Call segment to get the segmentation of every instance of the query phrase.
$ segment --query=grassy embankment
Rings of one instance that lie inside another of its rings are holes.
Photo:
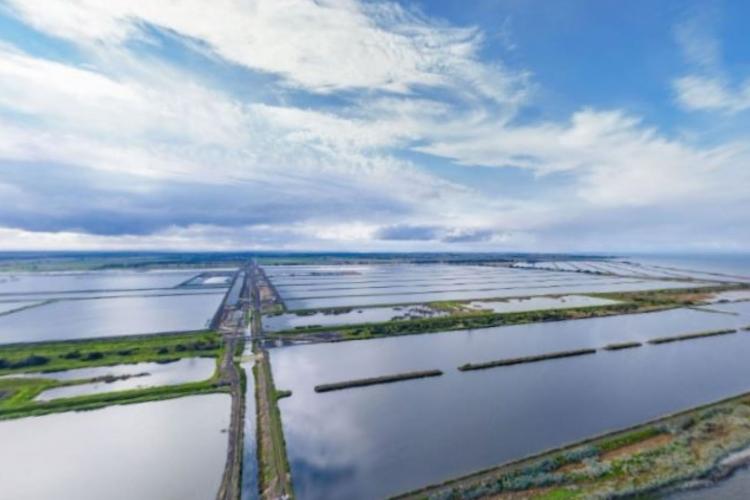
[[[0,376],[21,373],[38,373],[40,377],[26,378],[8,378],[0,380],[0,393],[5,393],[5,397],[0,399],[0,419],[16,418],[70,410],[85,410],[99,408],[113,404],[122,404],[164,399],[191,394],[221,391],[215,376],[206,381],[177,385],[122,391],[75,397],[43,402],[32,401],[36,396],[46,389],[68,385],[90,382],[92,380],[58,381],[44,378],[44,372],[144,362],[159,362],[164,363],[188,357],[216,357],[222,350],[221,338],[211,331],[192,334],[175,334],[78,341],[12,345],[0,347]]]
[[[503,313],[496,313],[485,311],[467,311],[462,302],[451,301],[432,303],[430,307],[450,313],[449,315],[440,317],[358,324],[349,326],[331,327],[316,326],[305,328],[299,328],[278,332],[277,336],[289,336],[297,334],[334,334],[336,340],[356,340],[384,336],[405,335],[455,330],[474,329],[530,323],[568,320],[656,311],[703,304],[712,293],[741,287],[732,285],[704,288],[634,292],[587,294],[593,296],[619,301],[618,303],[600,306],[590,306],[575,308]]]
[[[439,500],[470,498],[518,499],[523,498],[554,499],[582,498],[638,497],[661,492],[686,481],[699,480],[711,481],[724,476],[740,463],[725,463],[724,459],[732,453],[750,447],[750,394],[741,396],[673,415],[639,426],[584,441],[580,443],[551,451],[407,494],[399,498]]]
[[[258,349],[253,371],[255,382],[256,408],[258,412],[256,429],[257,437],[257,452],[259,472],[259,489],[263,498],[273,497],[281,492],[286,492],[292,499],[294,494],[291,479],[291,471],[286,452],[286,445],[283,433],[280,411],[278,407],[278,400],[292,395],[291,391],[276,389],[274,383],[267,352]]]

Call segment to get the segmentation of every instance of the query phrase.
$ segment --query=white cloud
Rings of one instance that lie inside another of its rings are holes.
[[[691,111],[706,111],[730,114],[738,113],[750,109],[750,77],[734,81],[728,76],[722,60],[722,48],[718,37],[711,32],[712,17],[705,12],[704,15],[686,20],[675,28],[675,38],[687,62],[692,65],[692,72],[677,78],[672,82],[678,104],[685,109]]]
[[[141,29],[143,22],[199,41],[208,51],[230,62],[279,76],[289,85],[324,93],[343,89],[366,88],[409,94],[415,85],[441,86],[470,88],[481,95],[503,102],[516,102],[523,93],[524,76],[508,72],[498,64],[490,66],[478,62],[477,52],[483,40],[479,30],[435,23],[394,3],[362,3],[352,0],[258,0],[247,2],[216,0],[208,9],[202,0],[159,2],[144,0],[108,0],[105,5],[96,0],[11,0],[10,4],[21,17],[38,29],[76,42],[119,44],[131,38],[146,36]]]
[[[418,149],[424,152],[450,158],[461,164],[530,169],[540,175],[569,171],[575,180],[576,195],[585,201],[600,206],[633,206],[663,204],[688,198],[705,199],[747,197],[744,181],[750,180],[740,159],[747,157],[748,149],[739,143],[708,149],[691,146],[683,142],[663,137],[655,129],[643,125],[639,120],[620,111],[598,111],[589,109],[574,113],[568,126],[551,123],[503,129],[484,127],[470,130],[466,137],[431,143]]]
[[[564,122],[515,122],[517,112],[532,96],[528,73],[508,70],[502,63],[479,60],[484,35],[474,27],[454,27],[389,2],[262,0],[250,2],[219,0],[209,7],[197,0],[161,2],[113,0],[104,4],[90,0],[9,1],[18,17],[40,30],[79,45],[86,66],[47,60],[0,44],[0,161],[52,163],[61,169],[80,167],[143,180],[121,190],[158,190],[159,183],[225,187],[234,197],[244,185],[254,221],[267,217],[267,224],[244,224],[241,213],[225,226],[212,223],[160,226],[150,235],[93,236],[85,231],[38,232],[0,227],[0,244],[11,248],[345,248],[410,249],[410,229],[430,248],[527,249],[544,237],[556,241],[559,250],[575,236],[554,236],[559,228],[590,223],[594,212],[610,223],[626,211],[679,206],[689,212],[701,203],[746,205],[750,180],[748,148],[738,141],[705,148],[679,136],[668,136],[624,110],[581,109]],[[276,76],[267,80],[274,100],[260,103],[248,92],[231,91],[217,79],[126,42],[136,39],[149,42],[147,25],[178,34],[174,40],[217,59]],[[493,196],[442,178],[428,157],[419,164],[402,158],[414,150],[463,165],[521,169],[555,185],[540,196],[532,190],[517,196]],[[732,87],[722,78],[710,74],[719,59],[717,47],[698,44],[686,50],[701,72],[675,81],[682,104],[692,108],[740,112],[750,101],[750,85]],[[0,185],[0,192],[18,201],[25,194],[11,183]],[[136,217],[153,209],[128,206]],[[207,202],[199,210],[216,210]]]
[[[685,109],[703,111],[717,111],[731,114],[741,112],[750,109],[750,77],[734,88],[725,80],[717,77],[707,76],[691,75],[676,79],[674,85],[678,101]]]
[[[237,185],[244,184],[260,210],[265,202],[284,213],[282,218],[306,220],[311,212],[318,216],[330,205],[330,226],[353,217],[386,220],[397,212],[403,216],[443,219],[449,223],[465,217],[465,209],[474,205],[474,219],[487,218],[499,204],[480,198],[472,190],[440,178],[382,150],[418,133],[422,124],[411,115],[385,119],[343,116],[314,110],[241,102],[218,90],[212,90],[175,68],[157,66],[147,59],[137,63],[117,51],[111,52],[110,64],[119,68],[116,76],[38,58],[4,48],[0,53],[0,110],[27,117],[23,121],[0,118],[0,161],[57,163],[60,169],[76,166],[164,182]],[[419,116],[446,111],[440,104],[423,102]],[[123,57],[124,64],[114,64],[115,57]],[[384,207],[378,213],[371,210],[377,205]]]

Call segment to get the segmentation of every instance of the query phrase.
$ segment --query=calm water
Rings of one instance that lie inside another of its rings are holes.
[[[170,288],[178,285],[204,271],[202,270],[189,269],[176,271],[159,270],[151,271],[105,271],[83,272],[43,273],[0,273],[0,294],[56,292],[67,291],[76,291],[163,288]]]
[[[564,280],[549,280],[542,278],[510,281],[474,283],[462,285],[458,285],[443,283],[437,283],[429,286],[369,287],[348,288],[344,287],[308,289],[298,288],[282,288],[278,290],[284,300],[307,298],[344,296],[388,296],[404,294],[433,293],[444,293],[458,291],[469,291],[508,290],[552,286],[571,286],[598,285],[630,283],[639,283],[637,279],[579,280],[574,276]]]
[[[216,368],[216,360],[212,358],[187,358],[169,363],[142,363],[72,370],[32,375],[36,377],[52,378],[59,380],[74,380],[95,378],[109,375],[114,376],[132,375],[132,378],[106,383],[105,381],[54,388],[43,392],[35,399],[43,401],[55,399],[117,391],[146,388],[195,382],[206,380],[212,376]]]
[[[626,260],[638,262],[648,265],[652,265],[697,271],[705,271],[715,273],[720,273],[740,278],[744,281],[750,281],[750,254],[706,254],[704,255],[657,255],[635,256]]]
[[[696,287],[701,284],[660,281],[639,281],[622,279],[584,284],[556,284],[538,287],[502,288],[480,291],[462,291],[362,296],[347,296],[327,298],[317,298],[290,300],[284,301],[287,308],[291,310],[344,307],[348,307],[408,303],[415,303],[435,301],[481,299],[551,294],[585,293],[645,290]]]
[[[459,364],[583,347],[600,347],[608,343],[750,324],[750,310],[739,307],[748,303],[722,306],[741,315],[714,314],[688,310],[374,340],[272,349],[274,377],[278,388],[294,390],[293,397],[279,401],[297,495],[303,499],[338,499],[379,498],[464,474],[608,430],[629,426],[668,413],[750,390],[750,332],[617,352],[602,352],[589,356],[466,373],[455,370]],[[442,369],[446,375],[436,378],[319,394],[312,391],[315,384],[423,369]]]
[[[198,330],[206,327],[223,298],[221,294],[148,297],[134,297],[82,300],[57,302],[7,315],[0,316],[0,343],[33,342],[39,341],[105,337],[162,332]]]
[[[327,314],[320,312],[308,315],[298,315],[294,313],[289,313],[273,316],[263,316],[263,331],[278,331],[313,325],[328,326],[388,321],[397,318],[403,318],[407,315],[425,317],[434,317],[443,316],[448,314],[429,309],[424,306],[399,306],[394,307],[378,307],[355,309],[345,313],[335,314]]]
[[[23,301],[68,300],[97,298],[114,298],[134,296],[136,297],[178,295],[223,295],[227,289],[185,288],[180,288],[176,289],[168,288],[166,289],[134,290],[104,291],[76,292],[66,292],[31,294],[7,295],[0,296],[0,304],[10,301]]]
[[[746,467],[736,471],[728,478],[720,482],[713,486],[690,491],[681,492],[668,496],[673,500],[714,500],[718,499],[729,500],[747,500],[750,490],[750,470]]]
[[[32,305],[36,304],[40,304],[40,302],[34,301],[16,301],[12,302],[0,302],[0,314],[6,313],[12,311]]]
[[[402,281],[395,278],[391,279],[356,281],[337,280],[333,282],[298,282],[276,286],[281,291],[294,292],[298,290],[327,290],[381,288],[391,288],[395,289],[408,288],[458,287],[464,285],[474,286],[488,284],[521,284],[537,282],[555,282],[575,280],[581,282],[589,282],[603,279],[603,277],[582,274],[573,276],[569,273],[539,273],[527,271],[519,271],[518,275],[508,276],[492,276],[453,279],[429,278],[423,278],[406,281]]]
[[[731,291],[721,292],[714,295],[711,300],[712,302],[733,301],[746,301],[750,300],[750,290],[740,290],[736,291]]]
[[[559,297],[537,297],[514,299],[508,299],[504,301],[479,301],[471,302],[468,306],[478,309],[487,309],[497,313],[569,308],[610,305],[616,304],[617,301],[593,297],[577,295],[567,295]]]
[[[18,500],[134,500],[203,500],[214,498],[220,483],[225,461],[227,438],[221,431],[228,426],[230,397],[222,394],[188,397],[158,402],[118,406],[88,412],[74,412],[0,422],[0,482],[3,498]]]
[[[415,317],[436,317],[448,315],[437,310],[429,309],[422,305],[415,306],[400,306],[357,308],[345,313],[335,314],[327,314],[320,312],[308,315],[298,315],[294,313],[289,313],[273,316],[264,316],[263,321],[263,327],[265,331],[278,331],[316,325],[323,326],[330,326],[356,324],[387,321],[398,318],[403,319],[408,316]],[[516,299],[508,299],[504,301],[473,301],[468,306],[477,309],[485,309],[497,312],[513,312],[559,308],[566,308],[614,304],[614,301],[593,297],[569,295],[560,297],[539,297]]]

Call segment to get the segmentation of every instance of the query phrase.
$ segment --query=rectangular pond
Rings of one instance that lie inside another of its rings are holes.
[[[120,336],[164,332],[199,330],[207,326],[222,300],[223,294],[195,295],[107,298],[56,302],[6,315],[0,317],[0,343],[32,342]]]
[[[0,422],[0,480],[3,498],[18,500],[74,499],[79,500],[163,500],[167,499],[202,500],[214,498],[219,487],[226,459],[227,437],[223,431],[229,424],[230,400],[229,395],[218,394],[187,397],[157,402],[117,406],[87,412],[72,412]]]
[[[327,297],[284,300],[287,309],[292,310],[400,304],[405,304],[438,301],[483,299],[553,294],[639,291],[646,290],[691,288],[704,286],[700,283],[689,283],[669,281],[657,281],[611,280],[606,282],[595,282],[584,284],[571,284],[561,283],[538,286],[503,288],[499,287],[491,290],[467,290],[420,293],[383,295]]]
[[[264,331],[274,332],[314,326],[337,326],[397,320],[416,319],[445,316],[449,313],[431,307],[425,304],[414,305],[359,308],[352,308],[348,310],[339,310],[310,313],[287,313],[262,317]],[[616,301],[593,297],[574,295],[568,295],[559,297],[548,297],[514,298],[498,301],[475,301],[467,304],[468,309],[485,310],[497,313],[530,311],[534,310],[555,309],[609,305],[617,303]]]
[[[65,292],[52,292],[36,294],[4,295],[0,297],[0,305],[8,302],[27,301],[71,300],[105,298],[132,297],[163,296],[186,295],[212,295],[217,294],[222,295],[226,293],[226,288],[221,289],[215,288],[169,288],[165,289],[133,290],[103,291],[99,291],[77,292],[73,291]]]
[[[270,316],[263,316],[262,320],[264,331],[274,332],[312,326],[334,326],[406,319],[411,319],[444,316],[448,313],[435,310],[425,305],[415,305],[411,306],[398,306],[363,308],[355,308],[342,312],[316,312],[312,314],[306,314],[287,313]]]
[[[388,295],[415,293],[428,293],[458,291],[479,291],[495,289],[505,289],[539,287],[555,285],[566,286],[580,286],[590,284],[610,284],[635,283],[640,280],[632,279],[615,278],[606,280],[578,279],[573,277],[549,279],[536,277],[531,279],[515,279],[466,283],[441,283],[394,285],[360,286],[342,285],[334,287],[317,287],[313,288],[293,287],[277,287],[278,291],[284,300],[292,300],[304,298],[330,297],[341,296]]]
[[[67,381],[89,379],[105,377],[115,377],[113,381],[101,380],[95,382],[59,387],[47,390],[38,395],[35,400],[42,401],[126,390],[140,389],[202,381],[209,379],[214,373],[216,369],[216,358],[185,358],[168,363],[141,363],[69,370],[61,372],[39,373],[31,375],[36,378],[48,378]]]
[[[470,372],[459,372],[456,367],[467,362],[478,362],[571,349],[601,347],[610,343],[724,328],[735,328],[750,323],[748,311],[740,311],[738,315],[716,314],[692,310],[675,311],[372,340],[278,348],[270,351],[276,388],[293,391],[293,396],[279,401],[296,494],[301,499],[381,498],[455,477],[610,430],[626,427],[666,414],[750,390],[750,332],[662,345],[650,345],[622,351],[601,351],[593,355]],[[430,369],[444,370],[440,377],[317,394],[313,387],[319,384]]]
[[[198,269],[182,269],[180,270],[151,270],[147,271],[125,270],[46,273],[0,273],[0,294],[38,293],[72,291],[113,290],[134,289],[167,288],[175,287],[206,270]]]

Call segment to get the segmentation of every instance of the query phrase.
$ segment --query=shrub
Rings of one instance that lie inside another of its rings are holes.
[[[580,447],[567,451],[563,453],[563,458],[566,464],[567,463],[579,462],[585,459],[593,457],[598,455],[598,450],[594,447],[590,445],[585,445],[587,446]]]
[[[49,358],[42,356],[35,355],[31,355],[26,358],[13,364],[11,367],[14,368],[22,368],[40,366],[47,364],[49,362]]]
[[[74,350],[76,351],[71,351],[61,356],[62,358],[67,359],[77,359],[81,357],[81,355],[80,351]]]
[[[647,427],[647,428],[611,438],[599,444],[599,449],[602,451],[610,451],[616,449],[639,442],[662,433],[661,431],[653,427]]]
[[[95,351],[86,354],[82,359],[84,361],[94,361],[102,359],[104,356],[101,352]]]

